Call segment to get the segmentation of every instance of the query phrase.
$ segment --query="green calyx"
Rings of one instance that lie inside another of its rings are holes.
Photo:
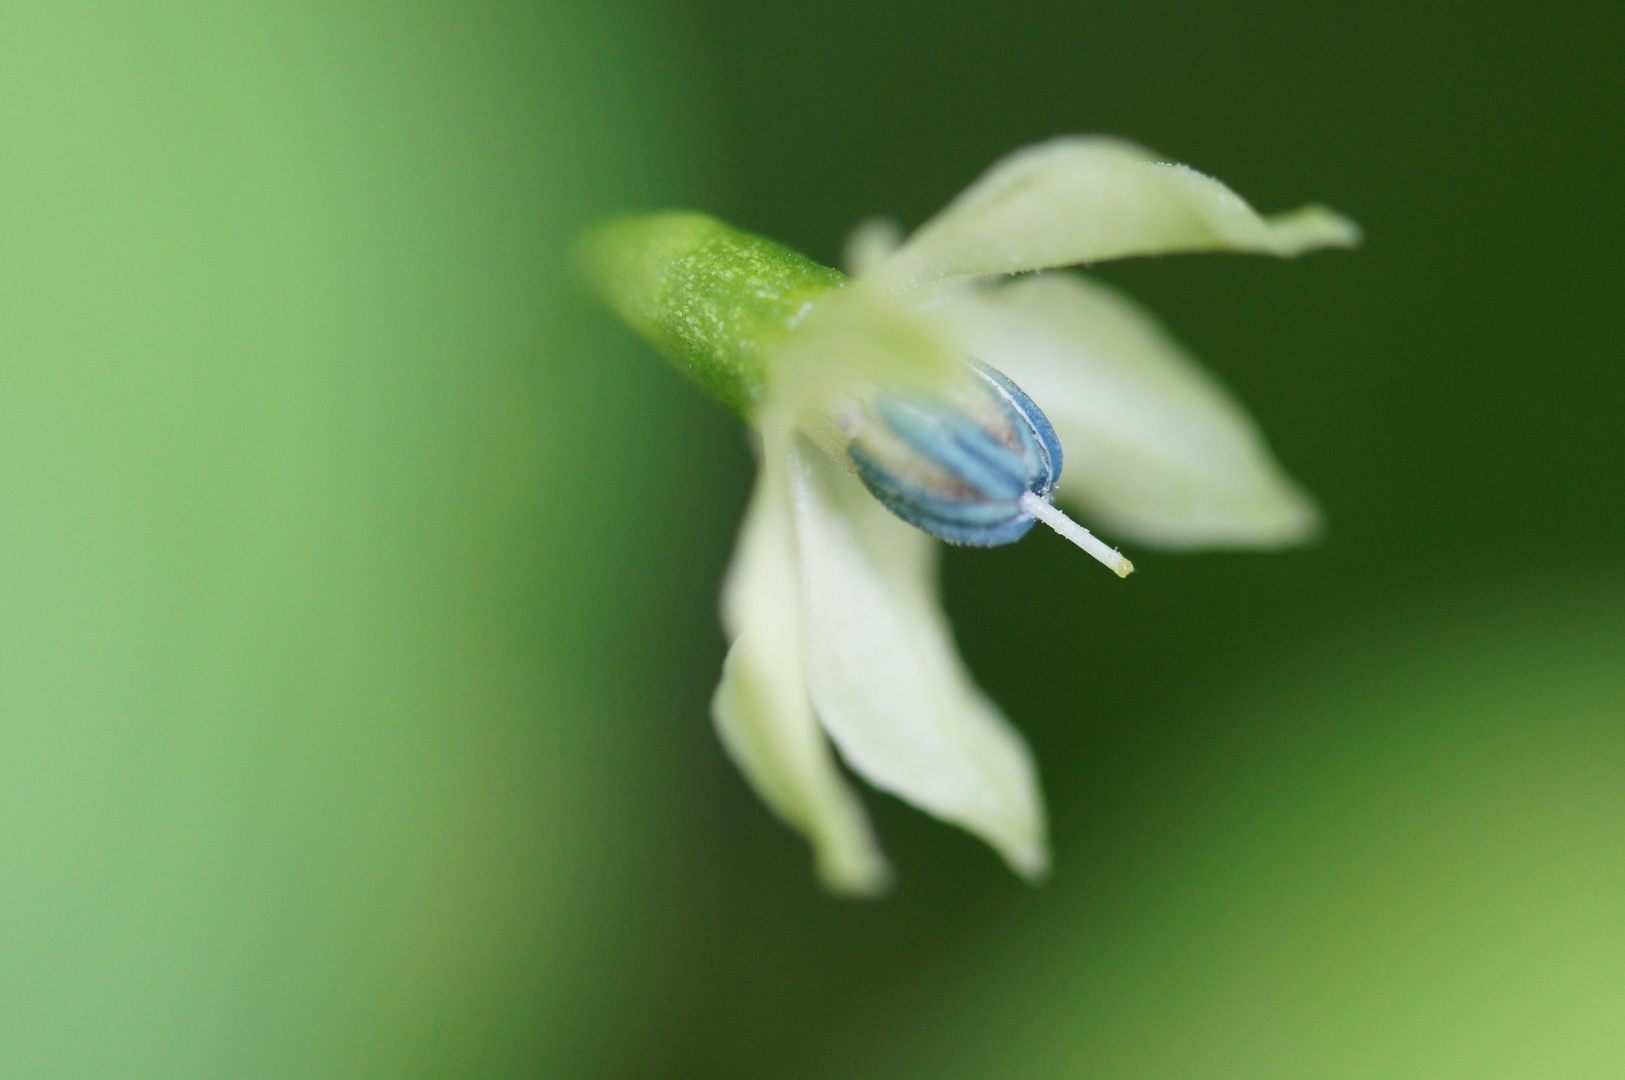
[[[670,211],[612,219],[587,232],[577,251],[595,290],[625,321],[651,341],[671,363],[727,408],[749,421],[762,395],[772,351],[805,317],[818,297],[847,283],[845,275],[763,237],[737,230],[705,214]]]

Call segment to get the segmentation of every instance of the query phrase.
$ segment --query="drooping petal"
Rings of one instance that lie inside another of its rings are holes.
[[[791,504],[788,437],[779,435],[764,440],[763,462],[723,595],[724,620],[732,642],[712,704],[713,721],[727,750],[764,802],[811,840],[820,877],[833,891],[869,896],[884,890],[890,878],[889,868],[875,841],[862,805],[840,775],[828,742],[815,717],[806,687],[801,593]]]
[[[1191,359],[1145,312],[1119,293],[1074,273],[1051,273],[999,285],[965,290],[930,313],[969,353],[1005,372],[1040,405],[1057,431],[1066,457],[1057,495],[1110,534],[1169,547],[1231,546],[1270,547],[1305,540],[1318,529],[1318,515],[1311,501],[1275,462],[1257,428],[1226,390]]]
[[[808,684],[818,716],[848,764],[870,782],[941,818],[963,826],[992,844],[1015,870],[1029,878],[1042,875],[1048,867],[1043,808],[1035,769],[1023,739],[974,685],[957,654],[935,593],[935,542],[885,511],[853,477],[843,472],[814,446],[804,442],[796,454],[793,487],[805,609]]]
[[[902,247],[873,267],[871,276],[898,292],[946,280],[1068,266],[1127,256],[1196,251],[1229,250],[1290,256],[1321,247],[1357,244],[1360,230],[1349,220],[1316,205],[1265,219],[1222,183],[1181,165],[1158,162],[1148,151],[1130,143],[1103,137],[1066,137],[1023,149],[999,162],[920,229]]]

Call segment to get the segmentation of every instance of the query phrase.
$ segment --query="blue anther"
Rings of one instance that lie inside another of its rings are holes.
[[[862,482],[896,516],[952,544],[994,546],[1016,541],[1032,527],[1034,520],[1018,503],[1025,492],[1047,499],[1059,477],[1062,463],[1061,447],[1048,420],[1034,402],[1002,373],[973,360],[968,366],[981,381],[999,420],[986,427],[950,401],[921,394],[884,392],[874,398],[871,414],[908,450],[900,457],[896,451],[880,452],[858,440],[847,450]]]

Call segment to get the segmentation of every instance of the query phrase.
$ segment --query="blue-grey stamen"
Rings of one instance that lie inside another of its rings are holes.
[[[865,424],[855,425],[847,451],[860,479],[879,501],[900,518],[951,544],[994,547],[1016,541],[1041,519],[1124,577],[1133,566],[1049,504],[1062,467],[1062,451],[1052,426],[1033,400],[1003,374],[977,361],[966,362],[972,378],[952,396],[900,391],[880,391],[867,403]]]
[[[1031,528],[1035,518],[1020,506],[1023,493],[1048,499],[1060,474],[1062,455],[1052,427],[1034,402],[1004,375],[974,360],[967,365],[972,377],[953,399],[920,392],[881,391],[868,402],[869,422],[847,450],[861,480],[886,507],[902,518],[949,543],[991,547],[1016,541]]]

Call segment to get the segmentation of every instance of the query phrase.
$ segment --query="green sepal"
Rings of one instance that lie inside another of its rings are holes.
[[[749,421],[762,396],[772,350],[804,319],[817,298],[847,283],[845,275],[763,237],[737,230],[705,214],[668,211],[611,219],[586,233],[577,252],[595,289],[626,322],[650,340],[671,363],[727,408]]]

